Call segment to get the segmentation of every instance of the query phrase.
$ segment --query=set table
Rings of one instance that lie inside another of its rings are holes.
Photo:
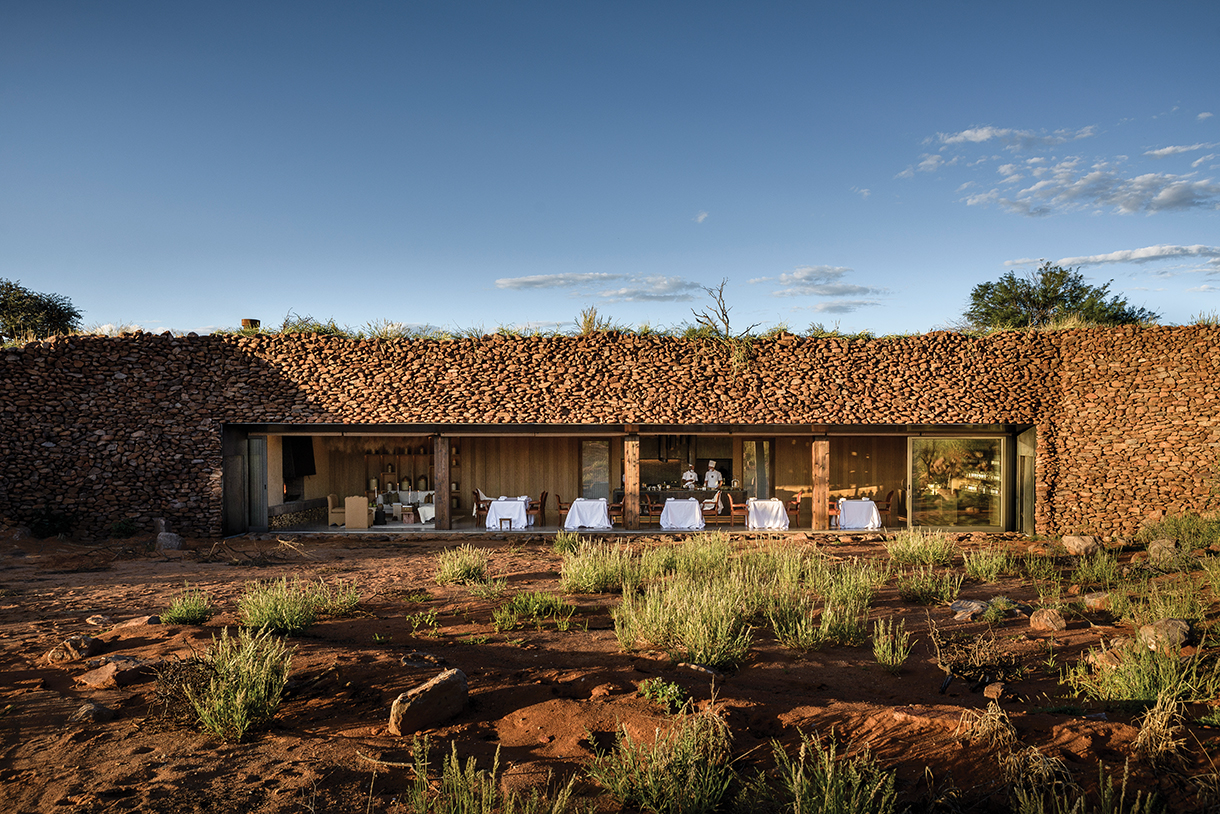
[[[660,526],[665,529],[686,530],[696,530],[705,528],[701,504],[696,498],[682,499],[668,498],[665,503],[660,516]]]
[[[490,502],[487,513],[486,525],[487,529],[501,529],[501,519],[509,519],[509,527],[513,530],[523,530],[533,523],[533,517],[527,514],[527,510],[531,500],[529,496],[523,496],[514,498],[502,497]]]
[[[880,529],[882,526],[880,514],[875,504],[871,499],[851,500],[840,498],[838,523],[840,529]]]
[[[613,528],[608,513],[607,502],[606,498],[592,499],[579,498],[572,501],[564,523],[564,530],[574,530],[578,528],[605,529]]]
[[[747,529],[766,529],[787,530],[789,526],[789,520],[786,508],[780,499],[761,499],[749,498],[747,502]]]

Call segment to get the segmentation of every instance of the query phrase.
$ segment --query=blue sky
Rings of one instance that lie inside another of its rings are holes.
[[[632,2],[150,3],[9,0],[0,6],[0,276],[71,298],[89,324],[132,322],[148,330],[208,331],[252,317],[277,325],[289,311],[358,327],[374,319],[451,327],[566,326],[588,305],[625,325],[677,326],[709,302],[703,288],[725,280],[735,325],[831,326],[882,333],[932,330],[957,320],[974,285],[1048,260],[1078,267],[1087,278],[1178,324],[1220,309],[1220,9],[1216,2],[640,3]]]

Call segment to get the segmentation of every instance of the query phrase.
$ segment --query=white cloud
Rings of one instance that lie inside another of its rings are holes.
[[[1038,147],[1054,146],[1068,142],[1094,136],[1097,128],[1090,126],[1074,131],[1062,129],[1050,133],[986,126],[972,128],[955,133],[938,133],[937,138],[943,145],[978,144],[993,140],[1006,144],[1006,149],[1015,150],[1030,149]]]
[[[697,223],[702,223],[708,218],[709,214],[707,211],[700,211],[693,220]]]
[[[1207,154],[1192,162],[1191,167],[1195,169],[1208,162],[1216,158],[1216,154]]]
[[[918,165],[914,165],[910,166],[895,176],[897,178],[912,178],[916,172],[933,172],[943,166],[955,164],[959,161],[956,157],[948,161],[942,156],[938,154],[930,154],[926,153],[921,155],[921,160]]]
[[[867,188],[862,188],[853,186],[850,190],[860,195],[863,199],[867,199],[871,195],[871,190]]]
[[[1134,263],[1141,264],[1163,260],[1188,257],[1195,258],[1220,258],[1220,247],[1197,244],[1192,246],[1170,245],[1157,245],[1131,250],[1123,250],[1097,255],[1061,258],[1056,264],[1062,266],[1082,266],[1118,263]]]
[[[624,279],[627,275],[612,273],[560,273],[556,274],[535,275],[511,278],[502,278],[495,280],[496,288],[517,290],[530,289],[569,288],[582,286],[594,283],[601,283],[615,279]]]
[[[817,303],[809,308],[818,313],[841,314],[851,313],[865,307],[876,306],[881,304],[875,301],[865,300],[842,300],[844,301],[827,302]]]
[[[1201,121],[1211,118],[1214,114],[1210,112],[1200,112],[1196,118]]]
[[[996,202],[1010,211],[1029,216],[1045,216],[1058,212],[1110,206],[1121,214],[1151,213],[1197,209],[1210,210],[1220,209],[1220,185],[1209,179],[1195,181],[1191,175],[1176,175],[1161,173],[1148,173],[1129,178],[1110,168],[1096,168],[1079,176],[1071,167],[1061,167],[1030,186],[1020,190],[1010,197],[1003,197],[998,189],[966,198],[968,206]]]
[[[851,268],[824,266],[805,266],[780,274],[777,278],[767,277],[751,279],[750,283],[776,282],[781,286],[772,292],[772,296],[782,297],[805,296],[840,297],[877,295],[887,293],[884,289],[844,282],[843,277],[852,272]]]
[[[1197,292],[1208,293],[1220,291],[1220,287],[1207,284],[1187,289],[1188,292]]]
[[[659,275],[636,278],[628,285],[619,288],[600,291],[596,294],[609,302],[689,301],[695,299],[695,292],[702,290],[703,286],[695,282],[687,281],[680,277],[670,277]]]
[[[1171,146],[1144,152],[1144,155],[1156,158],[1163,158],[1184,153],[1213,148],[1218,145],[1214,143],[1198,143],[1191,145]]]

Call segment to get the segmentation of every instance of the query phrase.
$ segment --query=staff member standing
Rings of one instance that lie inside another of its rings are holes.
[[[682,487],[689,490],[694,490],[699,482],[698,474],[695,472],[693,464],[688,464],[687,470],[682,473],[681,478]]]
[[[704,488],[711,490],[717,489],[723,484],[723,476],[716,468],[716,460],[709,460],[708,465],[708,470],[705,474],[704,479]]]

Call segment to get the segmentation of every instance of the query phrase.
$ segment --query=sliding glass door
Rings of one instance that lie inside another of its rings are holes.
[[[940,438],[914,437],[909,439],[909,456],[911,471],[910,505],[912,526],[971,527],[980,530],[1003,530],[1003,476],[1002,457],[1004,444],[1002,438]]]

